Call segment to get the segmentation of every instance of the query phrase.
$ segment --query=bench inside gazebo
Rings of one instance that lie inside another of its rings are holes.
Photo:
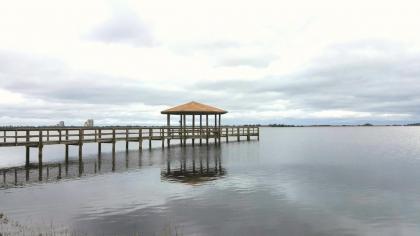
[[[192,140],[193,146],[197,137],[201,145],[204,138],[208,144],[209,138],[214,138],[216,143],[220,143],[221,131],[221,115],[227,113],[227,111],[208,105],[193,101],[188,103],[180,105],[161,111],[161,114],[167,114],[167,122],[168,130],[171,130],[172,133],[174,129],[171,126],[171,115],[179,116],[179,129],[177,134],[170,133],[169,135],[170,137],[176,135],[181,140],[181,144],[185,145],[188,139]],[[211,118],[213,117],[214,122],[213,126],[209,124],[209,117]],[[190,126],[187,126],[187,120],[188,116],[191,117],[191,121]],[[168,147],[170,144],[170,138],[167,139]],[[198,126],[197,128],[196,121],[198,117]],[[203,117],[205,122],[203,125]]]

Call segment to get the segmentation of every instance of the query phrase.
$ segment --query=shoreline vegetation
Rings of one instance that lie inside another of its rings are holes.
[[[51,222],[47,224],[43,224],[38,226],[31,226],[22,224],[7,217],[4,213],[0,212],[0,236],[24,235],[43,236],[53,236],[57,235],[70,236],[83,236],[92,234],[90,233],[76,231],[73,231],[63,226],[56,225]],[[153,235],[158,236],[183,236],[183,228],[169,223],[162,225],[161,229],[154,233]],[[133,232],[128,235],[137,235],[139,236],[144,234],[140,232]],[[99,231],[94,234],[105,235],[110,235],[106,232],[100,232]],[[110,234],[113,235],[119,235],[117,234]]]

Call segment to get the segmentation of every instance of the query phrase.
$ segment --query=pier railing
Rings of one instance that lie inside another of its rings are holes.
[[[36,127],[30,128],[0,128],[0,147],[9,146],[23,146],[36,147],[43,145],[63,144],[74,145],[82,143],[110,143],[119,141],[136,142],[147,140],[187,140],[195,139],[193,140],[223,139],[229,142],[229,137],[236,137],[236,141],[244,137],[249,140],[253,137],[259,137],[259,127],[253,126],[232,126],[212,127],[174,127],[160,126],[158,127],[79,127],[75,128],[57,127],[40,128]]]

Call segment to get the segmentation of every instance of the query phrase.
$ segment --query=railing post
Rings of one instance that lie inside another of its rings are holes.
[[[151,150],[152,144],[152,137],[153,133],[152,128],[149,128],[149,150]]]
[[[98,143],[98,155],[101,155],[101,145],[102,133],[100,128],[98,131],[98,140],[99,138]]]
[[[259,127],[257,127],[257,139],[259,142],[260,136]]]
[[[65,148],[65,156],[66,170],[68,166],[68,160],[69,150],[69,146],[66,141]],[[66,129],[65,134],[65,140],[68,141],[69,139],[69,131],[70,130]]]
[[[165,129],[163,128],[160,129],[161,139],[161,145],[163,150],[164,146],[164,140],[165,142],[164,138],[165,134]]]
[[[128,152],[129,146],[129,131],[130,130],[126,129],[126,152]]]
[[[115,153],[115,149],[116,137],[115,128],[113,128],[112,131],[112,152],[114,156]]]
[[[228,133],[229,129],[230,128],[226,128],[225,130],[226,132],[226,141],[228,144],[229,140],[229,131]]]
[[[42,173],[42,165],[43,151],[42,153],[43,149],[43,135],[42,130],[39,130],[39,134],[38,147],[38,165],[40,173]],[[42,180],[42,176],[41,174],[41,178]]]
[[[139,131],[139,150],[142,150],[142,144],[143,140],[142,135],[142,128],[140,128]]]
[[[79,129],[79,162],[82,162],[82,157],[83,147],[84,131],[83,129]]]
[[[61,165],[59,162],[58,166],[59,170],[58,169],[58,174],[57,179],[61,179],[62,173],[61,175],[62,171]]]
[[[30,163],[30,146],[29,148],[28,144],[30,140],[30,136],[29,138],[30,132],[29,130],[26,130],[26,143],[27,141],[26,150],[26,159],[25,166],[28,167]]]
[[[241,128],[237,127],[237,140],[239,143],[240,139],[240,129]]]

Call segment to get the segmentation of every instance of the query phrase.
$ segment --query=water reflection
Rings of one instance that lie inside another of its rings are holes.
[[[199,184],[203,182],[211,181],[219,178],[225,175],[226,173],[225,169],[222,166],[222,159],[220,153],[220,149],[216,150],[210,155],[209,150],[207,147],[206,149],[198,149],[198,153],[196,149],[192,149],[191,153],[186,153],[186,149],[182,149],[181,158],[177,160],[173,158],[169,155],[167,159],[167,163],[166,168],[161,171],[162,180],[180,182],[194,185]]]
[[[64,179],[76,179],[89,177],[95,175],[116,172],[121,172],[134,169],[140,169],[143,165],[150,166],[158,164],[161,166],[161,177],[162,181],[173,181],[194,184],[213,180],[221,177],[226,174],[226,170],[222,166],[220,147],[197,147],[193,148],[175,147],[168,150],[155,150],[151,152],[119,152],[100,154],[96,156],[89,156],[81,160],[66,160],[62,162],[52,162],[41,165],[33,164],[27,167],[23,166],[0,169],[2,180],[0,183],[0,188],[20,187],[36,183],[42,183],[55,182]]]

